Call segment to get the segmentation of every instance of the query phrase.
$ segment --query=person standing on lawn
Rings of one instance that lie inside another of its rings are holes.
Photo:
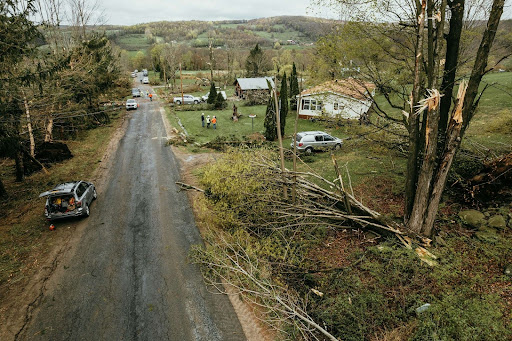
[[[216,125],[217,121],[216,116],[213,116],[212,122],[213,126],[213,129],[216,129]]]
[[[205,120],[204,113],[202,113],[201,118],[202,126],[204,129],[205,125]]]
[[[207,115],[206,122],[207,126],[207,130],[210,126],[211,120],[210,119],[210,115]]]

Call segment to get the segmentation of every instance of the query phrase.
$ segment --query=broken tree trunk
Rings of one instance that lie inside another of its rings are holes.
[[[346,192],[344,188],[343,181],[337,162],[337,161],[332,153],[331,156],[338,179],[340,183],[339,189],[341,194],[344,199],[345,208],[346,208],[348,214],[352,215],[352,212],[349,200]]]
[[[27,122],[27,129],[29,137],[30,145],[30,154],[33,158],[35,155],[35,143],[32,126],[30,111],[29,104],[24,91],[23,92],[23,99],[25,111]]]

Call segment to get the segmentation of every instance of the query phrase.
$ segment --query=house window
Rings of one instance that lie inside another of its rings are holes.
[[[336,101],[334,104],[334,110],[338,110],[339,106],[339,105]]]
[[[310,100],[308,99],[303,99],[302,106],[303,109],[306,110],[310,110]]]
[[[320,101],[318,101],[316,105],[316,110],[317,110],[321,111],[322,109],[322,102]]]

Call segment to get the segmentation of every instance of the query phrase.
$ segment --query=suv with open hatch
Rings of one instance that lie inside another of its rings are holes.
[[[297,133],[296,138],[296,146],[298,151],[303,151],[310,154],[314,151],[320,150],[333,149],[337,150],[341,148],[343,141],[338,138],[321,131],[308,131]],[[291,143],[291,148],[295,147],[293,141]]]
[[[45,212],[46,219],[50,221],[64,218],[80,216],[88,217],[90,214],[90,205],[97,197],[97,193],[95,187],[92,183],[85,181],[73,181],[59,184],[51,190],[41,193],[38,197],[46,197]]]

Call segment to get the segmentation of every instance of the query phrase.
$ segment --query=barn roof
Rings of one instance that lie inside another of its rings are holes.
[[[351,78],[344,79],[329,81],[305,90],[300,95],[309,95],[322,93],[329,92],[342,95],[351,97],[359,100],[363,100],[368,99],[368,92],[372,92],[375,88],[375,84],[365,82]]]
[[[241,89],[244,90],[258,90],[263,89],[267,90],[268,88],[267,80],[269,80],[272,87],[274,87],[274,83],[271,77],[263,77],[259,78],[237,78],[235,83],[239,84]]]

